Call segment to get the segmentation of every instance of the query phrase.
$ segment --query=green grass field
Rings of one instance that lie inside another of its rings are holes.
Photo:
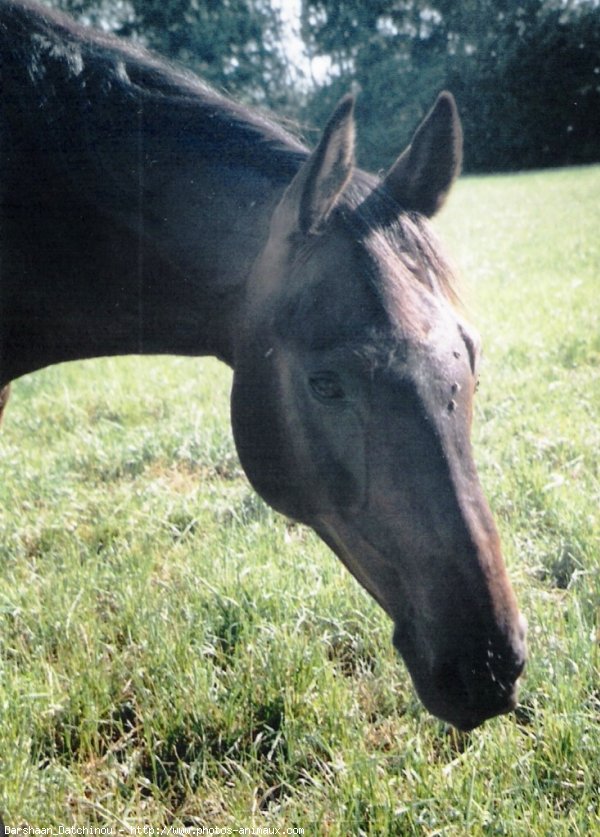
[[[600,167],[461,181],[437,224],[464,276],[470,316],[483,334],[485,356],[476,408],[475,445],[483,481],[499,525],[511,576],[530,625],[530,658],[518,711],[460,737],[424,712],[391,645],[389,621],[312,533],[276,515],[253,494],[237,462],[228,422],[229,371],[211,360],[133,358],[80,363],[46,370],[16,382],[0,437],[0,807],[10,825],[139,827],[277,828],[329,835],[600,835]]]

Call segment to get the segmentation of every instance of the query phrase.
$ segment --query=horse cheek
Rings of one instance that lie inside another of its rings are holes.
[[[314,425],[310,422],[307,435],[309,442],[307,473],[314,473],[314,485],[309,487],[315,498],[315,513],[320,514],[336,512],[344,514],[347,510],[361,508],[367,501],[367,465],[366,442],[364,428],[359,414],[349,407],[330,416],[314,416]]]
[[[248,371],[235,372],[231,400],[231,421],[236,448],[243,468],[253,487],[262,498],[277,511],[299,520],[303,519],[302,509],[298,502],[297,479],[291,467],[289,446],[282,429],[277,398],[271,387],[266,387]]]

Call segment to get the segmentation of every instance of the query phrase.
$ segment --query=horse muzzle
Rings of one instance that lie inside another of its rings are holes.
[[[411,631],[406,632],[397,626],[394,635],[394,644],[406,663],[421,701],[431,714],[464,731],[471,730],[489,719],[512,711],[517,706],[518,682],[526,663],[526,621],[519,614],[516,631],[508,638],[491,635],[486,641],[454,643],[452,648],[447,641],[435,653],[419,651]]]

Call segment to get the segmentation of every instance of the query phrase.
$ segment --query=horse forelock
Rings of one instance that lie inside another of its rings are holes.
[[[354,236],[364,247],[372,263],[378,292],[383,290],[381,282],[393,281],[399,284],[418,282],[435,295],[442,295],[454,308],[460,308],[459,286],[455,271],[444,254],[443,249],[429,221],[418,213],[405,211],[383,190],[372,176],[359,172],[355,181],[345,193],[344,200],[339,209],[344,222],[349,226]],[[402,287],[396,289],[401,293]]]

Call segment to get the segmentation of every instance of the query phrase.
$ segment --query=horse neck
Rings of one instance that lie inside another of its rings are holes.
[[[7,87],[1,106],[0,207],[2,274],[0,285],[0,384],[49,364],[80,358],[133,353],[214,354],[232,364],[234,336],[243,313],[246,278],[266,237],[271,213],[304,154],[302,148],[274,126],[185,80],[130,48],[93,40],[76,28],[63,43],[65,20],[59,26],[39,10],[17,4],[0,8],[0,36]],[[22,49],[12,49],[32,27],[44,35],[26,42],[37,54],[25,62]],[[56,48],[48,50],[49,37],[56,40]],[[134,82],[124,77],[134,72]]]
[[[119,218],[131,236],[144,244],[137,252],[137,275],[139,302],[138,326],[143,330],[142,352],[196,355],[215,355],[232,366],[235,342],[245,310],[247,280],[254,262],[267,238],[271,216],[287,184],[272,180],[253,167],[195,160],[191,165],[181,167],[167,164],[164,169],[145,173],[144,194],[136,211]]]
[[[44,191],[3,217],[4,233],[12,232],[10,254],[3,253],[3,349],[0,358],[0,383],[57,362],[108,355],[153,354],[215,355],[232,365],[234,340],[244,314],[245,286],[250,269],[266,237],[271,214],[285,186],[251,169],[198,162],[191,168],[171,163],[145,167],[138,178],[138,195],[127,192],[116,196],[110,183],[80,183],[80,195],[74,187],[77,178],[45,178]],[[96,204],[87,196],[100,196]]]

